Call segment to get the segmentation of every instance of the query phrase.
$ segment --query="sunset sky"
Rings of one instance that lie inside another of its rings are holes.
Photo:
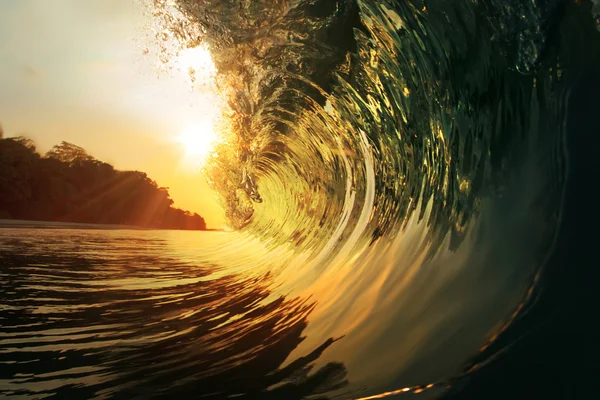
[[[0,121],[7,136],[25,135],[33,139],[42,153],[64,140],[85,148],[91,155],[120,169],[133,169],[145,172],[161,186],[168,186],[177,207],[199,213],[205,218],[209,227],[216,228],[225,225],[224,214],[217,199],[198,170],[194,156],[180,139],[182,135],[205,134],[203,128],[217,109],[214,95],[207,89],[190,90],[191,86],[185,73],[176,71],[158,76],[154,65],[156,58],[142,53],[148,42],[151,17],[136,0],[0,0]]]

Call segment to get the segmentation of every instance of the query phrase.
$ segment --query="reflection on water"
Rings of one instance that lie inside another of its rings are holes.
[[[0,393],[11,398],[34,398],[52,395],[71,398],[169,398],[175,395],[214,398],[301,399],[313,395],[347,398],[369,397],[386,392],[439,394],[451,377],[520,302],[537,256],[524,246],[515,257],[513,252],[527,235],[542,236],[530,227],[539,215],[531,213],[498,220],[498,209],[530,200],[520,192],[490,205],[473,222],[461,248],[453,252],[444,247],[432,257],[428,256],[426,226],[415,217],[408,222],[407,233],[390,242],[357,241],[356,251],[331,259],[327,269],[319,268],[320,257],[304,253],[293,246],[277,246],[243,234],[212,232],[130,231],[11,228],[0,229],[0,260],[1,270]]]
[[[207,262],[202,250],[230,241],[228,234],[125,231],[27,230],[0,230],[1,300],[0,351],[3,355],[0,370],[0,394],[12,398],[23,396],[43,397],[54,394],[67,398],[106,398],[167,397],[192,393],[209,398],[243,394],[248,398],[298,398],[344,386],[346,371],[340,363],[330,363],[316,370],[310,365],[336,340],[329,338],[284,367],[280,365],[304,339],[302,335],[315,303],[298,297],[271,296],[269,275],[240,275],[221,270]]]

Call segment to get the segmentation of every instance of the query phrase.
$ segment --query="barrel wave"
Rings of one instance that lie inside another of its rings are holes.
[[[348,335],[336,345],[340,352],[353,353],[354,362],[363,366],[366,382],[376,379],[365,371],[370,367],[382,381],[403,371],[416,374],[412,365],[432,346],[453,347],[463,319],[479,320],[480,338],[518,307],[540,267],[560,221],[561,199],[566,168],[562,127],[565,99],[560,90],[562,72],[555,55],[557,44],[547,42],[548,33],[558,23],[557,2],[387,1],[177,1],[159,6],[175,36],[191,47],[201,43],[209,47],[218,71],[217,81],[228,101],[233,139],[220,148],[209,173],[234,226],[266,243],[268,249],[288,249],[287,258],[266,257],[269,271],[277,271],[279,283],[287,290],[317,297],[319,306],[308,329],[330,338]],[[433,376],[412,381],[430,384]],[[492,289],[485,282],[498,281]],[[490,306],[499,314],[490,316]]]
[[[512,1],[438,0],[155,0],[151,8],[160,22],[159,40],[176,41],[180,48],[206,46],[216,66],[215,84],[226,102],[223,112],[228,128],[205,169],[212,186],[220,194],[229,220],[235,230],[199,244],[186,243],[192,252],[159,240],[147,248],[183,282],[138,286],[134,303],[130,291],[114,289],[112,301],[143,311],[147,323],[116,313],[109,321],[128,325],[127,345],[137,347],[96,361],[103,371],[94,382],[76,383],[63,393],[57,383],[48,392],[103,398],[161,398],[179,394],[210,398],[287,399],[318,398],[439,398],[507,350],[528,331],[497,341],[534,307],[544,285],[546,264],[560,230],[570,162],[567,135],[570,86],[587,62],[576,54],[598,54],[600,38],[590,6],[555,0]],[[103,261],[126,269],[129,261],[113,256]],[[587,38],[585,51],[571,45],[583,34]],[[11,381],[13,393],[21,393],[17,381]],[[168,334],[153,329],[168,324]],[[164,257],[160,245],[174,250]],[[95,318],[82,311],[81,320]],[[202,273],[187,266],[202,265]],[[13,256],[11,263],[27,263]]]

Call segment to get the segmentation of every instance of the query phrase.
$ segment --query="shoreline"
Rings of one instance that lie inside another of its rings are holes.
[[[180,229],[148,228],[130,225],[100,224],[85,223],[65,222],[48,221],[24,220],[0,219],[0,229],[7,228],[32,228],[55,229],[72,229],[105,230],[135,230],[154,231],[161,230],[166,231],[171,230],[188,231],[205,232],[210,231],[215,232],[227,232],[223,229],[206,229],[202,230]]]

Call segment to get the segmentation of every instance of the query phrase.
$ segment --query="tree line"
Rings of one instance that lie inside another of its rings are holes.
[[[144,228],[206,230],[205,220],[199,215],[174,207],[167,188],[159,186],[142,171],[118,171],[112,166],[89,155],[83,148],[64,141],[43,155],[38,152],[33,141],[25,137],[3,138],[0,126],[0,219],[14,219],[101,224],[131,225]]]

